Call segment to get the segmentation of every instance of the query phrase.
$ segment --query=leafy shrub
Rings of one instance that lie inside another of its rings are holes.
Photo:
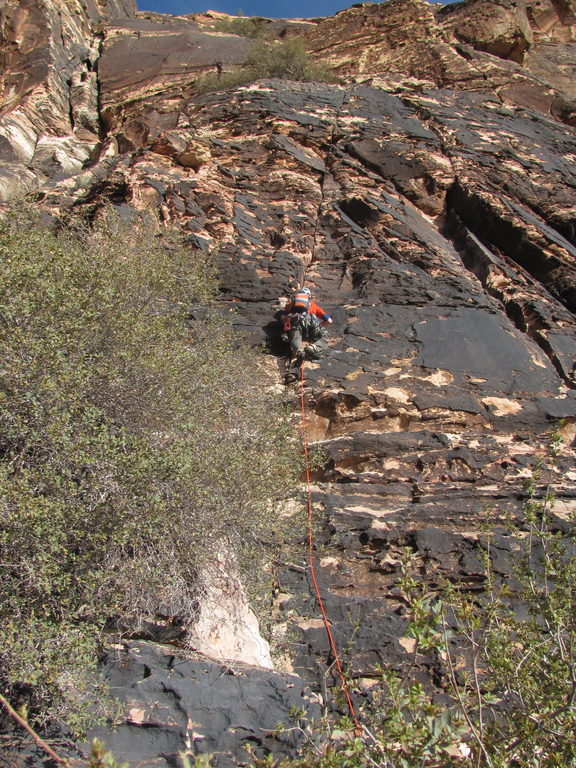
[[[297,468],[279,409],[265,389],[255,353],[242,346],[221,317],[208,308],[204,319],[189,330],[185,322],[191,302],[207,302],[215,288],[215,271],[209,259],[183,246],[176,235],[145,222],[124,224],[110,213],[91,232],[76,223],[75,230],[52,231],[42,226],[32,213],[16,212],[0,221],[0,548],[0,686],[45,719],[58,718],[79,730],[83,715],[91,719],[101,692],[95,658],[107,622],[121,615],[134,626],[157,610],[178,615],[183,624],[193,621],[198,574],[217,552],[230,551],[245,570],[261,572],[262,551],[284,535],[274,514],[273,499],[293,485]]]
[[[573,512],[566,531],[559,531],[554,520],[554,498],[552,479],[573,463],[573,452],[563,448],[560,432],[552,436],[549,455],[540,462],[528,484],[529,497],[520,529],[510,527],[519,548],[512,559],[513,584],[499,583],[490,563],[491,535],[485,537],[486,599],[481,603],[452,593],[447,595],[457,621],[455,629],[468,653],[469,670],[460,687],[460,699],[467,704],[477,753],[484,764],[507,768],[526,766],[541,768],[560,768],[576,764],[576,617],[576,543]]]
[[[251,71],[257,79],[266,77],[300,81],[322,81],[331,79],[329,71],[315,64],[300,40],[293,38],[283,42],[267,43],[263,41],[258,41],[252,46],[244,66]]]
[[[226,19],[219,19],[213,22],[211,27],[214,31],[241,36],[248,38],[256,38],[263,37],[266,33],[266,29],[269,22],[265,19],[257,17],[234,17]]]
[[[260,39],[252,45],[245,61],[240,69],[223,75],[211,73],[202,78],[196,86],[199,93],[210,91],[224,90],[253,82],[258,79],[265,78],[275,78],[299,81],[322,81],[333,82],[337,79],[329,69],[314,62],[301,41],[293,38],[283,42],[267,42]]]
[[[243,67],[234,71],[223,73],[223,74],[212,72],[205,75],[197,82],[196,87],[197,93],[205,93],[221,91],[235,88],[255,82],[256,76],[247,68]]]

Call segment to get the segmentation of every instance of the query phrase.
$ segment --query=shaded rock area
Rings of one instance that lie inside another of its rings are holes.
[[[295,729],[288,713],[305,710],[312,719],[319,718],[320,710],[298,676],[275,673],[238,664],[220,665],[201,660],[186,660],[162,647],[147,643],[133,643],[110,650],[104,664],[112,690],[127,707],[128,719],[111,732],[109,728],[97,730],[92,734],[105,740],[119,761],[164,767],[179,764],[180,753],[191,755],[213,754],[218,765],[227,768],[246,761],[249,757],[245,747],[249,746],[257,757],[272,754],[279,757],[293,753],[302,743],[305,734]],[[286,731],[279,733],[283,724]]]
[[[184,754],[191,759],[204,755],[212,755],[213,764],[225,768],[246,764],[252,754],[255,758],[273,755],[279,758],[296,753],[307,737],[305,729],[297,727],[303,714],[313,723],[321,716],[317,698],[298,675],[271,671],[238,663],[218,664],[202,658],[188,659],[178,655],[176,649],[149,642],[134,641],[110,648],[102,663],[111,691],[118,699],[126,716],[115,727],[95,728],[88,736],[104,741],[119,763],[160,768],[181,765]],[[39,749],[8,746],[0,755],[0,765],[42,765],[42,755]],[[69,749],[68,759],[71,766],[86,766],[85,756],[90,750],[90,743],[78,744],[78,750]]]
[[[514,543],[505,521],[522,519],[526,483],[544,455],[552,427],[562,418],[565,449],[552,476],[557,499],[552,524],[562,532],[575,508],[574,436],[576,429],[576,237],[575,8],[571,0],[526,2],[476,0],[445,6],[414,0],[361,3],[328,19],[274,23],[275,36],[303,34],[312,53],[343,76],[338,84],[265,80],[225,91],[199,94],[198,77],[234,70],[246,57],[251,41],[212,30],[213,14],[174,17],[137,13],[129,3],[107,3],[108,17],[96,1],[81,11],[57,0],[2,5],[1,189],[5,198],[26,186],[56,216],[73,209],[93,215],[103,203],[113,203],[121,214],[149,210],[181,227],[192,250],[215,252],[220,265],[221,305],[251,344],[269,343],[272,380],[280,386],[284,363],[272,317],[292,288],[304,281],[333,318],[326,357],[306,369],[307,434],[325,451],[325,468],[315,474],[314,508],[318,518],[318,574],[333,632],[360,691],[378,663],[401,669],[412,659],[404,604],[398,585],[402,549],[413,551],[422,578],[434,589],[441,577],[481,591],[484,579],[480,531],[487,524],[497,531],[490,553],[497,573],[506,580]],[[178,751],[217,751],[219,767],[237,764],[244,743],[283,755],[298,746],[265,735],[295,707],[311,707],[304,686],[321,691],[331,654],[303,566],[294,563],[280,573],[272,654],[289,659],[291,676],[247,667],[230,675],[222,665],[179,659],[177,650],[137,644],[113,652],[106,663],[120,696],[135,713],[106,739],[132,764],[176,765]],[[431,661],[419,656],[413,672],[425,683],[437,675]],[[287,400],[296,404],[296,391],[286,389]]]

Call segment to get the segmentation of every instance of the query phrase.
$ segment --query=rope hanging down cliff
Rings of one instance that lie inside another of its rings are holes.
[[[306,427],[306,420],[304,390],[304,364],[302,364],[299,385],[301,412],[301,423],[304,454],[307,492],[308,527],[308,549],[309,571],[315,594],[322,616],[331,650],[341,683],[355,731],[356,736],[362,737],[362,729],[358,720],[350,694],[348,685],[336,645],[331,631],[330,624],[316,578],[314,563],[313,514],[310,474],[309,449]]]

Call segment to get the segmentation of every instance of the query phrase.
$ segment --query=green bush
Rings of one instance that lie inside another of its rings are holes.
[[[197,92],[202,92],[223,90],[247,84],[263,78],[274,78],[298,81],[335,82],[338,78],[326,67],[315,63],[300,40],[294,38],[283,42],[267,42],[263,40],[256,41],[251,47],[247,57],[241,68],[232,72],[223,74],[210,73],[200,80],[197,85]]]
[[[205,93],[214,92],[237,88],[254,82],[257,77],[248,69],[243,67],[234,71],[221,74],[215,72],[211,72],[205,75],[197,82],[196,87],[197,93]]]
[[[300,40],[293,38],[283,42],[267,43],[263,41],[259,41],[253,44],[244,65],[256,78],[276,78],[300,81],[323,81],[332,79],[328,70],[314,63],[311,57]]]
[[[176,612],[184,625],[193,620],[198,590],[197,575],[217,552],[229,550],[247,572],[261,571],[261,559],[283,534],[275,515],[273,501],[293,486],[298,469],[279,407],[267,393],[256,354],[240,343],[220,316],[208,308],[205,319],[190,330],[185,323],[191,302],[208,302],[217,279],[211,260],[184,246],[176,235],[147,222],[125,224],[110,213],[92,231],[79,225],[57,232],[42,226],[34,215],[27,211],[6,216],[0,223],[0,591],[0,686],[11,697],[24,702],[44,721],[54,717],[79,730],[83,717],[92,719],[102,692],[95,661],[106,624],[120,616],[132,627],[158,610]]]
[[[264,36],[269,22],[265,19],[257,17],[234,17],[232,18],[215,20],[210,27],[215,31],[249,38],[258,38]]]
[[[497,580],[490,563],[491,535],[485,536],[486,599],[482,602],[464,598],[452,592],[447,595],[457,618],[456,632],[468,657],[468,673],[460,684],[460,700],[467,702],[472,729],[472,743],[482,765],[509,768],[520,766],[540,768],[562,768],[576,765],[576,581],[576,542],[573,513],[563,532],[559,531],[554,520],[555,502],[552,483],[573,460],[572,451],[563,447],[558,431],[553,435],[548,456],[541,461],[528,484],[529,498],[521,528],[511,527],[511,534],[516,538],[517,552],[512,556],[513,578],[511,585]]]

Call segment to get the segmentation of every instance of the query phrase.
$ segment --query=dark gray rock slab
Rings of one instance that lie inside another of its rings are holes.
[[[236,664],[226,665],[203,660],[187,660],[170,647],[135,641],[110,651],[103,663],[112,691],[125,707],[126,719],[111,727],[101,727],[93,730],[88,736],[102,739],[119,762],[126,762],[130,765],[181,766],[181,754],[197,755],[213,754],[213,764],[219,768],[230,768],[249,759],[245,747],[249,745],[262,757],[271,754],[279,757],[293,753],[302,740],[297,731],[277,732],[282,724],[289,730],[293,725],[292,712],[304,710],[313,719],[320,715],[319,708],[299,677]]]
[[[420,362],[427,367],[461,372],[474,376],[485,378],[512,396],[518,393],[534,394],[557,391],[561,380],[546,366],[546,358],[537,345],[518,332],[507,320],[495,314],[471,309],[461,308],[442,317],[430,319],[414,326],[417,342],[421,345]]]

